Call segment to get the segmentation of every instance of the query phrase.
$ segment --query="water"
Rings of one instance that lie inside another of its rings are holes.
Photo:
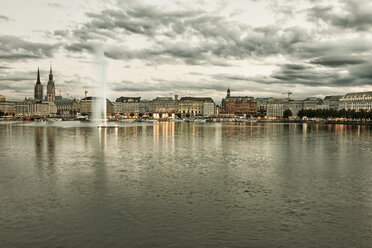
[[[13,124],[0,122],[0,247],[279,247],[372,247],[372,128],[367,126],[278,124],[186,123],[123,124],[117,129],[101,129],[76,122]]]

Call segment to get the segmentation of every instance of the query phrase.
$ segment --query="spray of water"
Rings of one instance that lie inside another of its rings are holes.
[[[105,59],[103,47],[102,45],[97,45],[95,51],[94,63],[94,67],[96,91],[96,97],[93,104],[94,108],[93,115],[93,120],[100,123],[100,124],[107,125],[107,121],[106,88],[106,71],[107,63]]]

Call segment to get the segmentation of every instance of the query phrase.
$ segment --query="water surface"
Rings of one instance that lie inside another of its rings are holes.
[[[284,124],[184,123],[142,123],[121,124],[118,129],[98,129],[95,125],[76,122],[44,123],[0,123],[0,247],[353,247],[372,247],[372,128],[368,126]]]

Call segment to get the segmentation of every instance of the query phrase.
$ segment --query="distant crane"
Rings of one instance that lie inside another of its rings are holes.
[[[280,93],[283,94],[287,94],[288,96],[288,98],[286,99],[291,100],[291,98],[292,92],[288,91],[289,92]]]

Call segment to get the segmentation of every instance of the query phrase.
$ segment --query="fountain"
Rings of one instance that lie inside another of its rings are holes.
[[[106,88],[106,69],[107,63],[105,59],[104,51],[102,45],[96,47],[95,59],[94,64],[94,71],[96,74],[96,92],[97,96],[94,102],[93,121],[98,123],[97,127],[102,128],[117,128],[119,125],[107,125],[107,111]]]

